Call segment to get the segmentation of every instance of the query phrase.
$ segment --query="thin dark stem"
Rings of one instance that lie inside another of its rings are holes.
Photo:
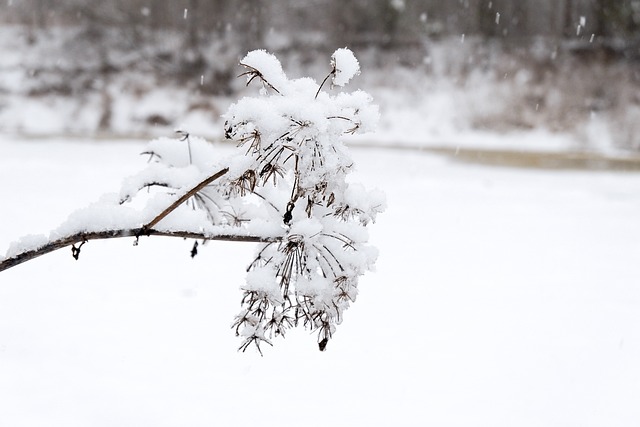
[[[243,63],[238,64],[243,66],[249,70],[237,76],[240,77],[247,75],[251,76],[248,81],[246,85],[247,86],[257,77],[265,84],[276,92],[276,93],[281,94],[280,91],[264,78],[264,75],[260,71],[253,67]]]
[[[187,200],[205,187],[225,174],[229,171],[229,168],[225,168],[210,176],[191,189],[158,215],[141,229],[141,234],[146,234],[146,231],[151,230],[154,226]]]
[[[282,239],[278,237],[267,237],[246,235],[226,234],[209,235],[202,233],[197,233],[189,231],[160,231],[152,229],[136,228],[138,229],[124,229],[79,233],[51,241],[40,248],[20,253],[0,261],[0,272],[38,257],[69,246],[74,245],[80,242],[87,242],[93,240],[97,240],[130,237],[136,237],[141,235],[154,236],[175,237],[185,239],[227,241],[265,243],[277,242]]]
[[[319,94],[323,86],[330,77],[335,74],[335,69],[327,75],[322,82],[317,91],[315,95],[314,99],[317,99],[317,97]]]
[[[280,213],[280,209],[273,204],[273,203],[257,192],[256,191],[252,191],[251,194],[253,194],[257,196],[264,201],[270,205],[276,212]]]

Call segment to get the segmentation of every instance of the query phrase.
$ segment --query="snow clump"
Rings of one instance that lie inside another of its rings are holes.
[[[343,87],[354,77],[360,74],[360,66],[358,61],[352,51],[346,48],[340,48],[334,52],[331,58],[331,64],[334,70],[333,78],[332,81],[333,85]]]

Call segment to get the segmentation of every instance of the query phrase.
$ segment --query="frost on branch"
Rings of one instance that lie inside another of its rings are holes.
[[[221,158],[216,149],[204,140],[181,133],[181,138],[152,140],[144,154],[150,156],[147,167],[124,182],[119,193],[104,196],[98,203],[75,213],[49,237],[28,238],[12,246],[6,258],[0,261],[0,270],[70,244],[76,259],[84,242],[99,238],[131,236],[163,235],[204,239],[259,241],[254,260],[249,263],[246,280],[242,288],[241,310],[233,324],[234,332],[242,338],[242,351],[254,344],[260,352],[261,343],[271,344],[275,336],[284,336],[290,327],[302,326],[316,332],[320,349],[324,350],[336,327],[342,321],[344,310],[357,298],[359,277],[372,268],[378,252],[368,244],[367,227],[385,207],[384,195],[346,180],[354,164],[341,140],[342,135],[373,130],[378,119],[378,111],[367,94],[361,91],[331,95],[311,78],[289,80],[275,56],[260,50],[251,52],[241,61],[248,84],[257,81],[261,84],[260,96],[244,98],[231,106],[225,116],[225,136],[236,143],[236,152],[228,158]],[[359,64],[350,50],[340,48],[332,57],[333,84],[341,86],[359,72]],[[195,244],[191,256],[198,252]]]

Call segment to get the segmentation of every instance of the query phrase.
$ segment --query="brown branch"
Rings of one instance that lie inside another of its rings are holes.
[[[135,229],[124,229],[79,233],[52,241],[37,249],[26,251],[0,261],[0,272],[38,257],[77,243],[97,240],[130,237],[137,237],[141,235],[186,238],[202,240],[230,241],[243,242],[262,242],[266,243],[280,241],[279,237],[266,237],[247,235],[221,234],[215,235],[209,235],[187,231],[160,231],[143,227]]]
[[[0,261],[0,272],[7,269],[56,250],[72,245],[73,255],[76,260],[80,253],[80,247],[76,248],[75,244],[81,242],[80,246],[90,240],[95,240],[134,236],[137,238],[142,235],[151,236],[151,235],[210,240],[242,241],[253,242],[267,242],[277,240],[272,238],[265,238],[257,236],[229,235],[221,235],[209,236],[199,233],[184,231],[167,232],[154,230],[153,227],[182,204],[199,191],[228,172],[229,168],[224,168],[205,179],[184,194],[147,224],[140,228],[134,229],[79,233],[52,241],[37,249],[20,253]]]
[[[155,225],[163,219],[170,213],[187,200],[205,187],[225,174],[229,171],[229,168],[225,168],[207,178],[191,189],[158,215],[141,229],[140,234],[147,234],[147,231],[151,230]]]

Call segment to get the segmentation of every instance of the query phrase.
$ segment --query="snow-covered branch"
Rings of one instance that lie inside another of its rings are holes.
[[[345,134],[370,131],[375,127],[379,114],[369,95],[361,91],[331,95],[311,78],[288,79],[276,57],[261,50],[251,52],[241,61],[248,84],[257,79],[262,85],[260,96],[243,98],[231,106],[225,116],[225,137],[238,145],[235,154],[224,159],[212,144],[181,131],[179,140],[165,138],[152,141],[144,153],[150,156],[148,165],[136,175],[125,180],[119,193],[106,195],[98,202],[73,214],[48,237],[28,237],[13,244],[0,264],[2,270],[71,244],[73,257],[78,258],[82,244],[91,240],[133,236],[167,236],[193,238],[199,240],[226,240],[258,242],[256,257],[249,265],[243,290],[242,307],[234,323],[234,330],[243,340],[240,348],[244,350],[251,345],[271,344],[272,338],[285,334],[290,327],[300,325],[318,333],[318,348],[324,350],[336,327],[343,319],[343,312],[357,297],[359,277],[373,266],[378,252],[368,244],[367,227],[385,207],[384,195],[347,180],[354,163],[340,138]],[[342,87],[360,72],[358,61],[349,49],[338,49],[330,59],[332,86]]]
[[[263,242],[276,242],[280,239],[276,237],[262,237],[258,236],[226,234],[212,235],[201,233],[195,233],[191,231],[162,231],[146,228],[139,228],[135,229],[128,229],[108,230],[92,232],[85,232],[59,238],[59,239],[49,241],[43,245],[33,249],[29,249],[18,253],[7,258],[0,259],[0,272],[57,250],[72,246],[72,255],[77,259],[80,253],[80,246],[76,247],[77,244],[82,245],[87,241],[132,237],[137,239],[141,236],[150,236],[173,237],[184,239],[192,239],[204,241],[215,240],[219,241],[252,242],[256,243]]]

